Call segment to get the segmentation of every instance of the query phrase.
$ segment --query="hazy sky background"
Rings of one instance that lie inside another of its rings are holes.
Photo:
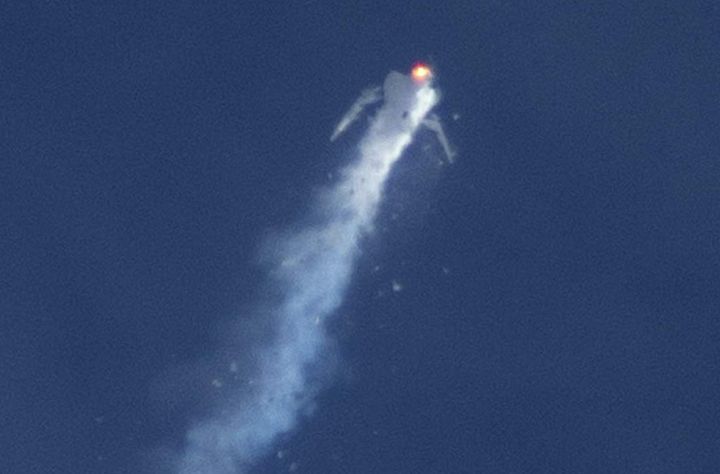
[[[720,463],[720,137],[720,8],[713,2],[675,1],[514,1],[378,2],[213,2],[2,2],[0,13],[0,471],[20,474],[135,473],[153,447],[182,440],[187,418],[207,395],[197,389],[207,374],[181,371],[213,349],[228,319],[242,314],[264,277],[256,256],[265,236],[303,216],[314,190],[353,158],[362,123],[335,144],[328,141],[334,126],[362,89],[422,58],[434,64],[443,99],[438,111],[459,154],[454,166],[438,166],[443,151],[430,134],[422,134],[392,176],[375,236],[367,242],[348,298],[334,327],[343,361],[314,413],[256,472],[324,473],[714,473]]]

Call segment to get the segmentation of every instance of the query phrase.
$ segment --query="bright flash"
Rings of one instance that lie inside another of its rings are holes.
[[[419,64],[414,65],[411,72],[411,75],[414,81],[418,83],[423,83],[430,79],[432,75],[432,72],[428,65],[421,63],[417,63]]]

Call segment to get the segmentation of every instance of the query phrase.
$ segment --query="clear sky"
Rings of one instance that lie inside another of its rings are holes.
[[[300,1],[260,2],[2,2],[0,13],[0,471],[15,474],[140,473],[159,456],[158,448],[180,445],[189,421],[216,396],[211,373],[197,364],[215,351],[231,320],[242,319],[267,275],[257,256],[268,236],[302,219],[314,193],[354,158],[364,121],[335,143],[328,141],[338,120],[363,89],[422,58],[433,65],[443,102],[436,109],[459,156],[453,165],[441,165],[442,149],[430,133],[421,133],[391,176],[374,233],[364,244],[347,296],[333,323],[335,369],[312,414],[279,441],[253,472],[354,473],[715,473],[720,463],[720,153],[720,7],[710,1],[419,1],[333,2]]]

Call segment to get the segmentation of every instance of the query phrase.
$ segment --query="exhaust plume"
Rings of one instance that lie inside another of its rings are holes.
[[[237,354],[242,366],[234,362],[229,371],[240,372],[243,387],[224,387],[228,392],[211,412],[194,423],[187,432],[183,449],[172,463],[176,474],[233,474],[246,472],[271,450],[279,435],[292,431],[303,416],[312,410],[314,398],[322,387],[322,377],[317,377],[331,341],[325,332],[324,323],[339,308],[350,281],[362,238],[371,232],[388,174],[440,97],[430,83],[418,84],[408,76],[391,71],[381,88],[366,90],[337,125],[332,140],[347,128],[367,105],[383,99],[360,144],[358,160],[343,170],[337,184],[321,193],[311,209],[312,223],[270,243],[271,270],[268,285],[273,289],[276,301],[263,309],[263,324],[272,326],[272,336],[261,342],[253,354]]]

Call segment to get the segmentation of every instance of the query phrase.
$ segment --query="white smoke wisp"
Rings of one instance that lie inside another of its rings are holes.
[[[417,84],[408,76],[392,71],[383,83],[383,101],[360,143],[358,161],[344,169],[338,183],[323,193],[311,212],[320,216],[316,223],[292,235],[276,246],[271,282],[281,295],[271,315],[275,331],[274,338],[261,348],[251,387],[238,394],[235,401],[227,401],[209,416],[193,425],[187,433],[184,449],[174,469],[177,474],[232,474],[246,472],[271,449],[278,436],[295,428],[302,415],[312,409],[313,400],[322,386],[310,373],[322,360],[324,351],[330,342],[324,331],[324,323],[339,307],[350,281],[362,237],[371,232],[386,180],[394,163],[399,159],[439,97],[430,83]]]

